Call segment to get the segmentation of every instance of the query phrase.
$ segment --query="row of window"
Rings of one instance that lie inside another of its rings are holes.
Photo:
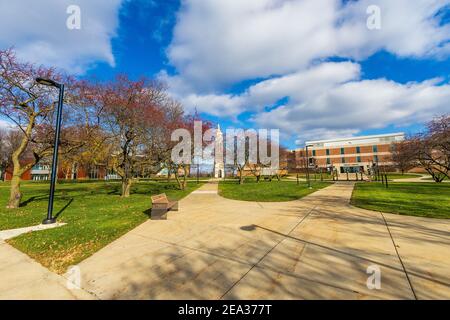
[[[373,162],[377,163],[379,160],[378,156],[376,154],[373,158]],[[359,156],[356,157],[356,162],[362,162],[361,157]],[[332,159],[328,158],[326,160],[327,165],[331,165],[331,160]],[[341,158],[341,163],[346,163],[346,158],[344,157]]]
[[[378,146],[374,145],[372,148],[373,153],[377,153],[378,151]],[[361,149],[360,147],[356,147],[356,153],[359,154],[361,153]],[[341,148],[340,150],[340,154],[343,155],[345,154],[345,148]],[[326,149],[326,155],[329,156],[330,154],[330,149]],[[316,155],[316,150],[313,150],[313,157],[317,156]]]
[[[49,165],[37,164],[33,166],[32,169],[33,170],[50,170],[50,166]]]

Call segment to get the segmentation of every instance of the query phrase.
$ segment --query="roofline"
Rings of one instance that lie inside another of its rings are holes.
[[[342,138],[333,139],[325,140],[307,141],[306,140],[305,145],[316,144],[322,143],[337,142],[352,140],[360,140],[374,138],[378,138],[396,136],[405,136],[405,132],[399,132],[397,133],[386,134],[374,135],[361,136]]]

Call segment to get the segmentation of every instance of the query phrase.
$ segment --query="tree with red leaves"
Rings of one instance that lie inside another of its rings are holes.
[[[53,88],[37,84],[34,80],[38,77],[51,79],[57,82],[66,84],[67,92],[64,103],[63,124],[80,127],[80,116],[84,119],[91,114],[84,108],[80,108],[84,103],[81,97],[86,90],[87,83],[79,82],[58,72],[54,69],[18,61],[13,50],[9,49],[0,52],[0,114],[14,124],[17,130],[21,133],[19,141],[11,156],[11,160],[13,167],[10,194],[7,208],[18,208],[22,197],[20,189],[21,176],[42,159],[50,156],[53,151],[54,123],[56,117],[55,110],[58,92]],[[71,140],[65,134],[63,128],[61,138],[61,150],[71,150],[85,143],[79,139]],[[82,125],[92,122],[91,120],[86,120]],[[24,159],[27,154],[31,155]]]
[[[138,176],[144,166],[148,168],[157,168],[159,163],[163,162],[167,156],[167,139],[170,139],[170,133],[173,127],[177,125],[183,114],[181,106],[169,98],[162,84],[144,78],[137,81],[130,80],[127,76],[120,75],[113,82],[98,86],[98,100],[103,110],[102,119],[102,127],[109,136],[109,143],[113,145],[112,162],[112,167],[122,179],[122,188],[121,193],[122,197],[129,197],[133,179]]]

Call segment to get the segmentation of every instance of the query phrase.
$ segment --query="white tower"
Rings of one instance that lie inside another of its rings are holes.
[[[220,129],[220,125],[218,125],[218,127],[216,131],[215,144],[215,148],[214,169],[214,178],[224,179],[225,175],[224,167],[223,148],[223,135]]]

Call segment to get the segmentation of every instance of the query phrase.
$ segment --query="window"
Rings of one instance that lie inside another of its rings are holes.
[[[89,179],[98,179],[98,168],[99,167],[95,166],[89,171]]]
[[[342,157],[341,161],[342,163],[346,163],[345,157]]]
[[[378,163],[378,159],[379,160],[377,155],[375,155],[374,158],[374,162]]]
[[[330,150],[328,149],[326,149],[326,155],[329,156],[330,154]]]
[[[330,165],[331,163],[331,162],[330,158],[327,158],[326,161],[327,165]]]
[[[360,148],[361,147],[356,147],[356,153],[359,153],[357,154],[361,153]]]
[[[32,169],[33,170],[50,170],[50,166],[49,165],[41,164],[37,164],[33,166]]]
[[[373,146],[373,152],[376,153],[378,152],[378,146]]]
[[[316,157],[316,150],[313,150],[312,153],[313,157]]]
[[[345,154],[345,150],[346,149],[342,148],[340,150],[341,155]]]
[[[357,162],[361,162],[361,157],[359,156],[357,156]]]

